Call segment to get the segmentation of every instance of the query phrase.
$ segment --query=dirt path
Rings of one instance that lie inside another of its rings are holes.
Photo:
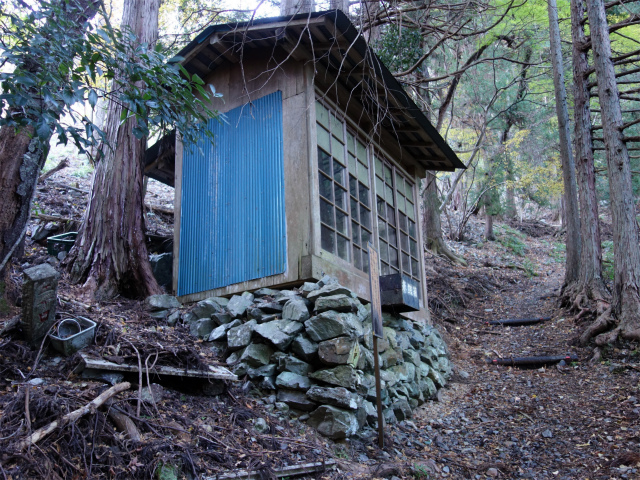
[[[557,298],[548,294],[560,287],[562,271],[556,270],[531,279],[519,275],[490,295],[475,297],[463,312],[468,320],[447,326],[458,371],[439,403],[427,403],[414,419],[415,429],[396,426],[394,439],[398,451],[406,456],[409,463],[432,458],[430,478],[474,478],[587,479],[640,478],[638,379],[640,375],[639,352],[616,348],[608,353],[607,361],[594,365],[588,363],[589,351],[569,346],[568,340],[578,332],[576,325],[557,308]],[[573,365],[526,370],[486,364],[487,358],[560,354],[576,352],[581,361]],[[535,326],[512,328],[488,326],[483,319],[523,318],[549,315],[553,320]]]

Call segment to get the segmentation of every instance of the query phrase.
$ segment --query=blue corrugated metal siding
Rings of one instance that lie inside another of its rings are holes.
[[[208,126],[215,136],[215,145],[204,139],[199,140],[199,148],[185,148],[183,157],[178,296],[210,290],[249,280],[286,272],[286,237],[282,116],[282,93],[278,91],[227,113],[225,123],[210,119]]]

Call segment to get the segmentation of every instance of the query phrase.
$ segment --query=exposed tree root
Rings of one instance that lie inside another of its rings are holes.
[[[580,344],[583,346],[588,345],[587,344],[591,338],[603,332],[610,330],[616,323],[611,314],[611,306],[607,310],[597,317],[595,321],[588,327],[585,330],[580,337]]]
[[[452,252],[441,239],[437,239],[427,238],[427,249],[428,249],[435,254],[443,256],[449,259],[454,264],[466,267],[468,264],[464,258]]]

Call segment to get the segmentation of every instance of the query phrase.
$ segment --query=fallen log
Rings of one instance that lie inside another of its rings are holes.
[[[69,165],[68,160],[68,158],[66,158],[61,161],[60,161],[58,165],[43,174],[38,178],[38,182],[41,182],[52,176],[52,175],[65,168]]]
[[[494,365],[503,365],[507,366],[531,368],[555,364],[564,361],[567,363],[579,361],[576,354],[571,353],[571,354],[552,356],[517,357],[512,357],[489,359],[487,362]]]
[[[86,405],[64,416],[60,419],[53,422],[48,425],[37,430],[23,441],[18,444],[18,450],[22,451],[28,447],[38,442],[57,429],[77,420],[88,413],[94,411],[112,397],[117,394],[130,388],[130,383],[124,382],[115,385],[104,392]]]
[[[532,325],[552,320],[551,317],[540,317],[538,318],[516,319],[508,319],[496,320],[487,322],[488,325],[500,325],[513,327],[518,326],[525,326]]]
[[[328,460],[323,462],[315,462],[306,464],[289,466],[274,470],[273,472],[276,478],[290,477],[304,475],[316,472],[321,472],[330,467],[334,466],[336,462],[333,460]],[[238,471],[225,474],[217,475],[213,477],[205,477],[205,480],[229,480],[233,479],[256,480],[263,478],[262,473],[258,470],[249,471],[245,470],[238,470]]]

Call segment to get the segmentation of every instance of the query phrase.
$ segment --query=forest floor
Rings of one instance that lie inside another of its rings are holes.
[[[621,344],[604,351],[601,361],[591,364],[592,349],[576,347],[574,340],[586,324],[576,324],[571,313],[560,309],[558,295],[564,275],[562,240],[553,236],[556,229],[539,221],[496,225],[496,242],[481,242],[482,221],[474,218],[470,223],[466,242],[449,244],[469,261],[468,267],[460,267],[427,253],[429,300],[433,320],[445,335],[456,368],[448,386],[421,408],[412,420],[386,427],[385,448],[379,450],[373,430],[340,443],[323,439],[291,413],[267,410],[271,400],[246,387],[231,387],[224,395],[204,396],[189,382],[165,385],[154,394],[155,403],[143,399],[136,387],[119,395],[110,408],[133,418],[142,438],[135,444],[115,428],[104,410],[89,413],[73,424],[56,431],[30,448],[20,449],[17,444],[31,432],[88,403],[106,389],[104,382],[84,379],[72,373],[79,357],[63,358],[48,348],[32,349],[21,338],[19,328],[0,334],[0,473],[4,479],[47,478],[171,478],[170,465],[180,465],[185,478],[215,478],[216,474],[242,469],[260,469],[266,474],[282,467],[329,460],[337,462],[330,470],[306,478],[339,479],[442,479],[526,478],[535,479],[640,479],[640,350],[636,344]],[[217,364],[217,360],[206,344],[191,337],[184,326],[169,327],[149,316],[140,302],[120,298],[97,305],[89,303],[63,273],[59,288],[60,314],[83,315],[99,323],[92,353],[183,368]],[[67,228],[75,228],[86,204],[90,174],[80,161],[73,164],[40,184],[30,234],[57,215],[71,219]],[[146,201],[153,208],[147,217],[147,229],[161,237],[172,232],[172,189],[150,181]],[[58,267],[58,261],[47,255],[45,246],[27,241],[24,255],[13,265],[8,294],[19,301],[23,269],[47,261]],[[528,369],[488,364],[490,359],[575,353],[579,360],[569,364]],[[494,319],[551,317],[548,321],[531,326],[507,328],[486,323]],[[269,428],[260,434],[253,427],[257,418],[265,419]],[[0,327],[20,310],[16,307],[0,315]]]

